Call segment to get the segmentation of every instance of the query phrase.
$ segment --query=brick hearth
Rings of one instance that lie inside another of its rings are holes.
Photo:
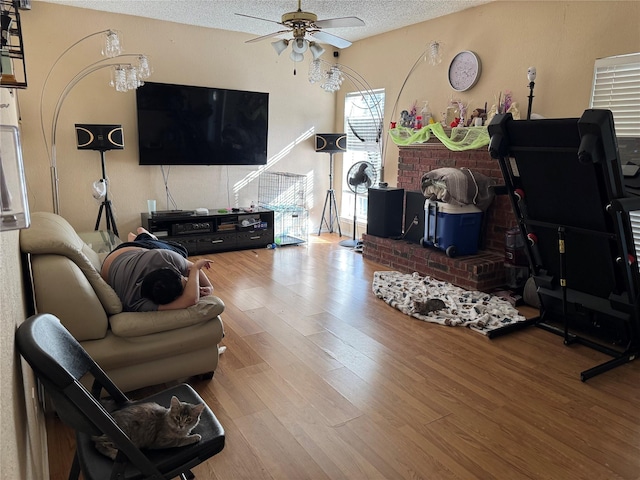
[[[479,251],[477,255],[472,255],[454,258],[447,257],[445,253],[438,249],[432,248],[424,248],[419,244],[382,238],[364,234],[363,238],[364,248],[363,253],[364,257],[388,267],[393,270],[408,273],[418,272],[422,276],[427,275],[470,290],[489,291],[505,284],[504,261],[504,253],[487,250]]]
[[[507,195],[498,195],[485,214],[483,236],[478,254],[451,258],[439,249],[423,247],[419,245],[400,240],[394,240],[363,234],[363,257],[404,273],[417,272],[422,275],[427,275],[469,289],[488,291],[504,286],[505,282],[504,258],[505,232],[517,224]],[[465,167],[495,179],[498,186],[504,183],[497,161],[492,160],[486,148],[458,152],[450,150],[437,140],[429,143],[399,148],[399,161],[397,187],[410,191],[420,191],[420,182],[423,174],[434,169],[445,167],[461,168]]]

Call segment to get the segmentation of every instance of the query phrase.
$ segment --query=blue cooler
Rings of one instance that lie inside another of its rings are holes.
[[[459,255],[469,255],[477,253],[481,227],[482,211],[473,205],[459,206],[441,202],[426,200],[425,205],[425,228],[424,237],[421,242],[421,246],[431,246],[443,250],[450,258]]]

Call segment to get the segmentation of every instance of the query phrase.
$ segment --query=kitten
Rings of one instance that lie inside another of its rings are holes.
[[[168,409],[156,403],[144,403],[128,406],[111,414],[119,426],[137,448],[159,449],[184,446],[195,443],[201,440],[201,434],[189,434],[200,420],[200,416],[204,408],[204,404],[194,405],[181,401],[174,395],[171,400],[171,405]],[[115,460],[117,449],[107,435],[93,436],[97,451]]]
[[[445,302],[439,299],[434,298],[432,299],[427,299],[425,302],[417,301],[414,302],[414,312],[422,315],[426,315],[429,313],[447,308]]]

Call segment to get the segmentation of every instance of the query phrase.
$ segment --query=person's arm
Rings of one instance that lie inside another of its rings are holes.
[[[214,294],[213,293],[214,287],[205,272],[201,269],[199,269],[199,283],[200,287],[199,289],[200,293],[200,297]],[[189,270],[194,265],[190,260],[186,260]],[[205,268],[209,269],[210,267],[208,266]]]
[[[199,287],[200,297],[211,295],[213,294],[214,288],[206,273],[201,269],[199,269]],[[209,269],[210,267],[208,266],[205,268]]]
[[[183,309],[196,304],[200,297],[200,276],[202,268],[210,268],[211,260],[205,259],[201,259],[194,263],[189,262],[190,266],[186,283],[182,294],[172,302],[158,306],[158,311],[169,310]]]

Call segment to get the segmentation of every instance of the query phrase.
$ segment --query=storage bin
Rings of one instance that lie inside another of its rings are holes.
[[[431,246],[443,250],[450,257],[461,255],[471,255],[477,253],[481,228],[482,211],[473,205],[459,206],[441,202],[426,200],[425,205],[425,222],[424,237],[421,242],[422,246]]]

